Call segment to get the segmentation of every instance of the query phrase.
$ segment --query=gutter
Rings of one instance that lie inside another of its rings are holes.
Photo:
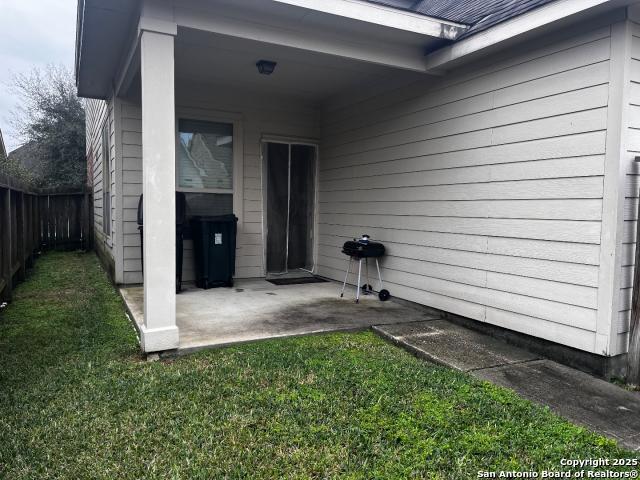
[[[85,0],[78,0],[76,30],[75,55],[75,64],[74,68],[75,74],[76,88],[79,84],[79,75],[81,59],[83,30],[84,26]]]
[[[596,7],[613,7],[627,5],[630,1],[596,0],[557,0],[513,18],[426,55],[426,73],[437,73],[447,67],[451,67],[473,55],[480,53],[511,40],[515,40],[524,34],[564,19],[571,16],[585,12]]]

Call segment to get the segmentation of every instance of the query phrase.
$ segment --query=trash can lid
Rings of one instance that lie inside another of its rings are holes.
[[[225,214],[227,215],[209,216],[196,216],[192,217],[192,221],[209,222],[227,223],[237,222],[238,218],[233,214]]]

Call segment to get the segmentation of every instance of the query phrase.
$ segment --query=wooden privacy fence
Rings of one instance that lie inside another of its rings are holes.
[[[90,249],[92,244],[91,233],[92,214],[90,195],[87,191],[68,191],[56,189],[44,190],[33,190],[10,178],[0,175],[0,301],[10,301],[14,284],[25,279],[27,269],[32,266],[35,256],[41,251],[49,249]]]

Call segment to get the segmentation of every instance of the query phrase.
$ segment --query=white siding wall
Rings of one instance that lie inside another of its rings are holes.
[[[482,67],[452,72],[434,85],[416,85],[325,113],[322,132],[321,167],[319,274],[341,280],[347,263],[339,248],[344,241],[366,232],[387,245],[389,251],[383,262],[383,274],[392,295],[588,351],[594,352],[596,323],[608,90],[611,27],[606,26],[521,52],[506,60],[484,60]]]
[[[244,224],[239,227],[236,266],[236,278],[260,277],[264,275],[262,225],[262,192],[260,140],[264,134],[310,138],[319,138],[319,114],[313,106],[290,98],[274,96],[256,96],[229,86],[216,87],[212,85],[207,86],[187,85],[177,81],[177,112],[182,108],[197,109],[205,115],[225,116],[227,111],[230,118],[240,114],[242,123],[244,160],[243,170],[244,192]],[[142,283],[139,240],[136,221],[137,201],[142,192],[141,133],[140,106],[123,103],[122,123],[124,232],[124,283]],[[194,280],[192,245],[191,241],[185,241],[183,281]]]
[[[95,241],[101,243],[112,256],[113,241],[115,230],[116,190],[114,180],[115,176],[114,105],[113,101],[105,101],[92,99],[87,101],[86,112],[87,157],[92,163],[89,170],[91,176],[89,180],[93,187]],[[104,219],[103,210],[103,171],[102,130],[105,122],[109,122],[109,147],[111,178],[111,236],[107,237],[103,232],[103,223]]]
[[[120,105],[121,126],[122,176],[122,184],[123,254],[123,273],[122,278],[124,283],[142,283],[140,256],[140,246],[139,233],[137,229],[137,211],[138,199],[142,192],[142,156],[141,133],[141,109],[139,105],[121,100]]]
[[[633,275],[633,269],[635,257],[636,221],[638,213],[638,190],[640,186],[639,179],[640,170],[634,160],[636,156],[640,156],[640,25],[630,21],[631,49],[629,72],[629,84],[627,93],[628,111],[626,129],[626,148],[627,156],[623,160],[625,164],[626,175],[624,214],[624,236],[622,240],[622,269],[618,325],[617,330],[618,337],[616,342],[617,352],[626,352],[630,317]]]

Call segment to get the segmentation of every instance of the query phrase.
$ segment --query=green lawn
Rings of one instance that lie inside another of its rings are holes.
[[[29,280],[17,288],[14,302],[0,314],[0,478],[13,479],[70,478],[140,479],[285,478],[476,478],[478,470],[558,468],[560,459],[632,456],[608,440],[573,425],[503,389],[477,381],[461,373],[420,361],[369,333],[323,335],[256,343],[195,354],[172,361],[149,363],[141,361],[134,331],[127,320],[120,300],[94,256],[77,253],[54,253],[42,256]]]

